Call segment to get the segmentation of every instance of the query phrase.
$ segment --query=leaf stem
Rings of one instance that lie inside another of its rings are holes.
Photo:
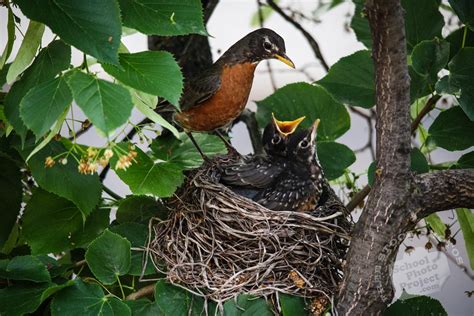
[[[120,279],[118,274],[115,274],[116,278],[118,282],[119,287],[120,287],[122,298],[122,300],[125,300],[125,296],[122,284],[121,283]]]
[[[465,46],[467,35],[468,28],[466,24],[464,27],[464,31],[463,36],[461,48],[464,48]]]

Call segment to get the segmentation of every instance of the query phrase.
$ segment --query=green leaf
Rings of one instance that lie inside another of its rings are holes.
[[[465,41],[464,39],[465,27],[460,27],[460,28],[450,33],[446,38],[446,39],[450,44],[450,55],[449,59],[451,60],[459,51],[463,46],[462,47],[464,41],[464,48],[465,47],[474,47],[474,32],[468,29],[466,29],[466,34]]]
[[[465,169],[474,168],[474,151],[472,151],[461,156],[457,162],[457,166],[460,168]]]
[[[305,302],[303,297],[296,296],[285,294],[284,295],[283,293],[279,295],[279,298],[283,316],[300,316],[309,315],[309,311],[305,309]]]
[[[474,5],[472,1],[470,0],[449,0],[449,2],[451,6],[461,21],[466,25],[472,30],[474,31]]]
[[[99,237],[92,241],[87,249],[85,256],[86,261],[91,271],[98,280],[105,284],[112,284],[117,280],[119,276],[124,275],[129,272],[131,261],[131,245],[128,240],[106,229]]]
[[[424,40],[430,40],[436,38],[434,37],[442,38],[441,31],[444,25],[444,20],[439,10],[439,2],[436,0],[402,0],[402,6],[405,10],[405,23],[407,47],[410,52],[418,43]]]
[[[350,26],[354,31],[358,40],[364,44],[368,49],[372,48],[372,40],[370,28],[368,21],[364,12],[363,11],[365,3],[365,0],[352,0],[355,5],[355,9],[354,14],[352,18]]]
[[[450,49],[449,42],[437,38],[432,40],[426,40],[421,42],[414,47],[411,57],[412,59],[412,65],[415,71],[421,75],[426,75],[437,76],[438,72],[445,67],[448,62],[449,58],[449,53]]]
[[[170,2],[166,0],[119,0],[120,5],[123,16],[123,25],[134,28],[148,35],[160,35],[165,36],[184,35],[192,33],[203,35],[207,35],[203,20],[203,13],[201,1],[197,0],[183,0]]]
[[[147,225],[130,222],[111,227],[111,231],[120,235],[130,241],[132,247],[137,248],[143,248],[146,244],[148,237],[148,229]],[[143,265],[144,261],[146,255],[144,251],[133,251],[131,255],[131,264],[130,269],[128,272],[129,275],[138,276],[142,275]],[[145,268],[143,275],[147,275],[152,274],[156,272],[154,267],[150,259],[147,262],[146,270]]]
[[[30,64],[34,58],[39,46],[40,46],[45,27],[44,24],[33,21],[30,21],[26,32],[21,45],[19,49],[16,57],[9,69],[6,78],[8,84],[12,84],[16,79]]]
[[[274,93],[263,100],[257,102],[257,119],[260,126],[264,126],[270,121],[272,111],[279,120],[293,120],[304,115],[306,118],[301,124],[302,128],[307,128],[319,117],[321,122],[318,128],[318,139],[323,140],[333,140],[343,135],[350,127],[350,120],[349,115],[344,105],[335,100],[331,96],[323,87],[306,83],[294,83],[285,86],[279,89]]]
[[[2,87],[5,85],[6,81],[6,76],[9,70],[9,68],[11,65],[11,63],[8,63],[7,65],[6,63],[2,69],[0,69],[0,87]],[[4,98],[3,94],[0,98],[0,103],[3,103],[4,99]]]
[[[21,315],[34,312],[41,304],[43,300],[42,297],[44,292],[51,286],[47,283],[34,284],[36,283],[19,283],[12,286],[0,289],[0,314],[5,316],[12,315]]]
[[[126,123],[130,116],[133,106],[130,94],[124,87],[95,77],[78,71],[75,71],[67,80],[77,104],[83,111],[93,124],[97,128],[107,135],[111,134],[117,128]]]
[[[82,215],[79,209],[70,201],[47,192],[39,188],[34,191],[34,192],[25,210],[22,227],[24,236],[30,247],[33,254],[40,254],[57,253],[68,249],[73,248],[70,241],[70,235],[74,232],[82,228]]]
[[[370,164],[367,172],[368,180],[368,184],[372,187],[375,181],[376,162],[377,161],[375,161]]]
[[[72,315],[90,315],[113,316],[124,316],[131,315],[131,310],[127,305],[117,298],[113,296],[105,296],[100,286],[96,284],[90,284],[84,283],[79,277],[75,282],[74,286],[69,287],[59,292],[53,299],[51,305],[51,313],[53,316]]]
[[[366,50],[362,50],[342,58],[335,64],[331,68],[326,76],[317,82],[319,84],[324,87],[339,101],[348,105],[369,108],[375,105],[375,79],[373,62],[370,51]]]
[[[227,316],[251,316],[255,315],[264,316],[272,316],[273,314],[268,303],[262,298],[256,298],[250,295],[240,294],[237,298],[237,300],[231,299],[227,301],[224,305],[224,314]]]
[[[22,196],[22,185],[21,180],[22,176],[19,167],[11,160],[0,155],[0,197],[2,212],[1,210],[0,231],[0,250],[7,240],[14,225],[21,208]]]
[[[135,300],[131,301],[127,300],[125,302],[130,309],[131,309],[132,315],[149,316],[163,315],[162,314],[162,312],[160,308],[155,302],[151,302],[150,300],[146,299],[138,299],[140,300]]]
[[[88,216],[84,224],[77,230],[72,233],[70,239],[71,244],[74,247],[83,247],[93,240],[98,236],[109,226],[110,220],[110,209],[106,208],[102,208],[98,207]]]
[[[324,172],[324,174],[328,180],[335,179],[344,174],[345,169],[354,163],[356,159],[355,155],[351,149],[344,145],[334,142],[326,142],[322,141],[317,143],[317,151],[319,160]]]
[[[116,170],[117,175],[130,187],[130,189],[134,194],[139,195],[152,194],[159,197],[168,197],[172,195],[184,179],[181,168],[177,164],[166,162],[154,162],[151,158],[138,148],[135,148],[138,154],[135,159],[136,161],[126,170]]]
[[[404,300],[398,300],[392,304],[385,310],[383,315],[386,316],[413,315],[413,316],[422,315],[437,315],[442,316],[447,314],[440,302],[438,300],[431,298],[427,296],[420,296]]]
[[[445,232],[447,227],[446,226],[441,219],[436,213],[432,213],[434,214],[431,214],[425,218],[426,223],[429,225],[438,236],[439,239],[441,240],[445,239]]]
[[[450,151],[463,150],[468,148],[474,145],[474,126],[474,122],[470,121],[461,108],[456,106],[440,113],[432,124],[429,129],[429,138],[439,146]]]
[[[5,114],[10,124],[12,124],[17,134],[21,136],[23,141],[26,135],[27,129],[20,117],[20,102],[29,90],[41,83],[51,80],[59,73],[69,67],[71,56],[71,47],[58,40],[50,43],[46,48],[42,49],[30,67],[25,71],[20,80],[14,83],[6,97],[5,102]]]
[[[137,109],[148,118],[155,123],[167,129],[172,132],[175,137],[179,137],[179,133],[177,129],[160,115],[153,110],[156,105],[157,101],[154,102],[154,106],[150,106],[145,99],[149,95],[143,92],[136,90],[132,88],[128,88],[132,97],[132,101]]]
[[[470,263],[471,270],[474,269],[474,215],[471,210],[464,208],[456,209],[456,214],[462,231],[465,244]]]
[[[185,133],[179,133],[179,139],[169,136],[165,136],[156,138],[151,145],[155,157],[162,160],[174,163],[184,169],[191,169],[199,167],[203,163],[203,159],[189,138]],[[220,154],[225,154],[227,151],[225,145],[219,137],[212,135],[201,133],[196,133],[193,136],[201,149],[205,155],[211,157]]]
[[[45,265],[37,258],[33,256],[29,255],[19,256],[14,257],[10,260],[5,260],[8,261],[3,270],[0,266],[0,276],[3,278],[13,280],[21,280],[30,281],[38,283],[47,282],[51,282],[51,278]]]
[[[124,70],[108,65],[103,65],[105,71],[124,83],[131,87],[153,95],[162,96],[177,107],[179,106],[179,101],[183,88],[183,78],[179,66],[170,53],[163,51],[147,51],[131,54],[120,54],[120,64]]]
[[[8,6],[8,10],[7,35],[7,39],[5,47],[3,52],[1,56],[0,57],[0,70],[3,68],[10,55],[11,54],[15,38],[15,22],[14,18],[15,18],[11,8],[9,7]]]
[[[15,2],[26,16],[32,20],[38,21],[47,25],[52,31],[60,36],[62,40],[75,47],[87,54],[95,57],[100,61],[114,64],[118,64],[118,57],[117,53],[120,42],[121,34],[121,22],[119,6],[115,0],[61,1],[35,0],[15,0]]]
[[[258,11],[253,14],[250,20],[250,26],[255,27],[253,28],[260,27],[260,23],[263,23],[273,14],[274,10],[269,6],[264,4],[263,3]],[[280,0],[273,1],[278,4]],[[261,19],[260,17],[261,14]]]
[[[429,166],[425,156],[423,154],[418,148],[412,148],[410,155],[411,163],[411,170],[419,174],[429,172]]]
[[[449,79],[449,75],[446,75],[439,79],[435,86],[435,89],[438,94],[445,95],[451,95],[458,94],[460,90],[460,88],[455,86],[451,83]]]
[[[204,315],[204,299],[193,295],[183,289],[160,280],[156,283],[155,290],[155,303],[164,315],[187,316],[185,315],[197,316]],[[211,311],[212,307],[209,310],[209,315],[214,315],[214,312]],[[254,314],[257,315],[261,314]]]
[[[22,98],[20,105],[20,115],[25,125],[35,133],[37,140],[47,133],[54,123],[69,106],[72,101],[72,95],[64,77],[61,77],[45,82],[34,87]]]
[[[130,195],[125,198],[121,200],[116,213],[116,218],[119,223],[132,222],[139,222],[143,223],[148,221],[148,219],[156,215],[157,209],[158,211],[159,204],[153,197],[147,196],[142,196]]]
[[[78,163],[70,156],[66,165],[58,162],[52,168],[45,168],[44,162],[47,156],[54,157],[59,154],[67,151],[61,143],[55,142],[51,142],[30,159],[28,163],[35,181],[39,184],[39,186],[47,191],[72,201],[81,211],[85,217],[93,210],[98,203],[102,192],[102,185],[97,174],[90,175],[80,174],[77,169]]]
[[[420,98],[421,98],[433,92],[432,88],[435,84],[437,80],[437,75],[421,75],[416,72],[412,66],[408,67],[410,79],[410,102],[413,102]]]
[[[449,80],[450,85],[461,88],[461,93],[459,99],[459,104],[471,121],[474,121],[474,51],[474,47],[468,47],[460,50],[458,54],[453,58],[449,64],[450,75]]]

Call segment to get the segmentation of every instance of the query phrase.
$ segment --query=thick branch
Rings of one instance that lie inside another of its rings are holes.
[[[276,12],[283,18],[301,32],[306,39],[310,45],[316,57],[321,63],[326,72],[329,71],[329,67],[322,54],[319,45],[312,35],[307,31],[297,22],[293,18],[289,16],[272,0],[267,0],[267,4]]]
[[[420,219],[427,216],[432,213],[450,209],[463,207],[468,208],[474,208],[474,169],[458,169],[456,170],[447,170],[424,174],[419,175],[415,177],[415,188],[416,200],[419,206],[417,216]]]

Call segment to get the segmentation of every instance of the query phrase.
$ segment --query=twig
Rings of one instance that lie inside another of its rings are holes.
[[[434,109],[437,102],[441,97],[440,95],[435,95],[430,98],[422,109],[413,121],[411,125],[411,133],[414,134],[422,120],[430,111]]]
[[[120,200],[124,198],[122,197],[113,191],[109,188],[107,186],[103,185],[103,191],[104,191],[110,196],[116,200]]]
[[[353,211],[365,198],[368,194],[370,192],[371,188],[369,185],[366,185],[363,189],[356,193],[355,195],[352,199],[346,206],[349,212]]]
[[[129,294],[125,299],[126,300],[136,300],[143,297],[150,296],[154,293],[155,284],[150,284],[146,286],[133,293]]]
[[[291,24],[301,32],[306,39],[310,45],[316,57],[321,63],[324,69],[328,72],[329,71],[329,67],[322,54],[319,45],[312,35],[307,31],[297,22],[283,11],[273,0],[267,0],[267,4],[284,19]]]
[[[245,109],[236,121],[242,121],[246,126],[248,130],[252,145],[254,153],[257,154],[263,154],[263,146],[261,140],[261,134],[256,120],[255,113],[247,109]]]

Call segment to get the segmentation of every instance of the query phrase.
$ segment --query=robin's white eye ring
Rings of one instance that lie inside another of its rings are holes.
[[[264,49],[268,51],[271,50],[272,46],[273,45],[269,42],[265,41],[263,44]]]
[[[307,140],[304,140],[300,142],[300,146],[301,148],[305,148],[308,147],[309,143]]]
[[[281,141],[281,137],[277,135],[273,137],[271,142],[273,142],[271,143],[275,145],[277,144]]]

